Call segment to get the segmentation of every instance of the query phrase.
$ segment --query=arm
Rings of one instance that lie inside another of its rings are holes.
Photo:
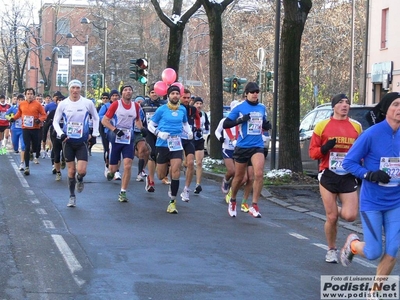
[[[90,100],[91,105],[90,106],[90,113],[92,117],[93,125],[93,131],[91,135],[94,137],[96,137],[100,135],[99,132],[99,116],[96,109],[95,105]]]
[[[43,122],[45,121],[47,117],[47,113],[45,111],[43,106],[39,103],[38,102],[39,108],[39,119],[42,123]]]
[[[222,125],[225,119],[222,119],[219,123],[215,131],[215,135],[218,140],[220,140],[220,139],[222,136],[223,127]]]
[[[62,103],[60,103],[57,107],[57,108],[54,114],[53,123],[53,127],[57,134],[57,136],[61,137],[64,133],[59,124],[62,118]]]

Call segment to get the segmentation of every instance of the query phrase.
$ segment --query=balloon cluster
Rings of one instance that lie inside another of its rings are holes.
[[[159,81],[155,83],[154,87],[154,91],[160,96],[165,96],[170,85],[171,86],[178,86],[180,90],[180,94],[183,95],[184,93],[184,86],[179,82],[175,82],[177,75],[174,69],[170,68],[166,68],[162,73],[162,81]]]

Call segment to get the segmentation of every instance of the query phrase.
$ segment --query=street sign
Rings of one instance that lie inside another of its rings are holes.
[[[185,83],[186,86],[202,86],[202,82],[200,81],[190,80],[186,80]]]

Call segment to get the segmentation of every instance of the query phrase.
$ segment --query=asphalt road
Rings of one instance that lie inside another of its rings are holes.
[[[39,165],[31,164],[31,176],[23,176],[18,169],[18,157],[13,154],[0,156],[0,275],[0,299],[228,299],[320,299],[320,275],[374,275],[377,262],[357,258],[348,269],[338,264],[327,264],[324,260],[326,249],[323,227],[323,214],[311,208],[320,200],[314,194],[310,194],[308,207],[271,195],[264,190],[265,199],[260,201],[261,220],[240,212],[236,218],[230,218],[220,188],[220,181],[211,175],[203,181],[203,192],[198,196],[191,194],[191,200],[188,204],[178,200],[179,215],[166,214],[168,202],[167,187],[157,180],[155,193],[145,193],[143,182],[131,181],[127,194],[129,203],[119,203],[117,199],[121,182],[114,181],[108,182],[104,176],[101,150],[97,147],[90,158],[84,191],[77,195],[77,208],[67,208],[68,193],[65,169],[62,182],[55,182],[49,159],[41,159]],[[341,247],[350,231],[359,230],[358,226],[351,224],[339,227],[338,246]],[[399,274],[399,267],[395,266],[394,274]],[[181,176],[181,191],[184,182]]]

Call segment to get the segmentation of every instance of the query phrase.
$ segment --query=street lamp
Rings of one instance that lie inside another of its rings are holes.
[[[85,45],[85,90],[84,94],[86,98],[87,96],[87,86],[88,68],[88,44],[89,38],[86,34],[85,41],[81,41],[71,33],[67,33],[66,38],[75,38],[78,42],[86,44]]]
[[[84,17],[83,17],[80,22],[82,24],[91,24],[96,28],[104,31],[104,49],[103,68],[103,78],[104,76],[103,83],[103,91],[105,91],[106,87],[106,72],[107,54],[107,39],[108,33],[107,24],[107,20],[104,20],[104,27],[100,27],[95,24],[96,23],[91,23],[91,22],[88,18]]]

